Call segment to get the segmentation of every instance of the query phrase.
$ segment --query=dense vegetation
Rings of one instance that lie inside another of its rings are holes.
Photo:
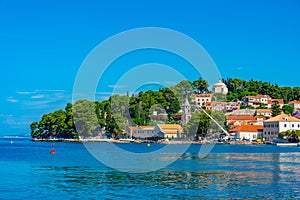
[[[69,102],[64,110],[59,110],[42,116],[42,119],[38,122],[34,122],[30,125],[32,138],[77,138],[81,136],[87,137],[102,134],[106,134],[113,137],[122,133],[127,125],[153,125],[157,123],[181,123],[180,119],[177,114],[180,109],[185,96],[189,96],[193,93],[209,93],[209,86],[207,81],[200,78],[192,82],[186,80],[182,81],[176,85],[168,88],[162,88],[158,91],[154,91],[150,90],[133,95],[131,97],[127,96],[113,95],[107,100],[100,102],[96,101],[82,100],[75,102],[73,105]],[[267,94],[274,98],[283,98],[286,103],[295,99],[300,100],[300,87],[279,87],[278,85],[265,82],[252,80],[248,81],[235,78],[230,78],[222,81],[227,85],[229,92],[226,98],[215,96],[214,99],[232,101],[241,100],[243,96],[262,94]],[[190,122],[184,126],[185,133],[192,135],[196,133],[200,135],[204,135],[210,131],[217,131],[218,128],[212,124],[205,114],[199,113],[194,113]],[[211,113],[220,123],[225,120],[221,113]],[[285,107],[286,112],[292,112],[289,108]],[[278,112],[278,108],[274,106],[273,110]],[[191,110],[195,110],[194,106]]]
[[[300,138],[300,130],[293,130],[291,131],[287,131],[279,133],[278,137],[281,139],[286,139],[290,142],[293,142],[298,143]]]
[[[244,96],[261,94],[264,95],[269,95],[273,98],[275,99],[282,98],[286,104],[290,101],[295,100],[299,100],[300,98],[300,87],[281,87],[276,84],[271,84],[271,83],[253,80],[247,81],[236,78],[229,78],[225,80],[223,80],[224,82],[227,86],[229,90],[229,92],[227,96],[227,100],[230,101],[241,100]]]

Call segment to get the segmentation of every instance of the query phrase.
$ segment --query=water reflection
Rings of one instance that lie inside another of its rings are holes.
[[[212,197],[219,198],[292,198],[297,197],[299,191],[300,177],[299,170],[298,153],[287,154],[289,153],[259,154],[255,155],[251,154],[240,155],[233,153],[228,154],[224,153],[220,153],[210,154],[206,159],[199,159],[195,153],[186,153],[174,164],[164,169],[155,172],[140,174],[132,174],[124,172],[119,172],[102,166],[94,167],[75,166],[71,167],[58,167],[40,166],[34,168],[40,180],[40,187],[47,187],[52,191],[58,193],[63,192],[67,193],[73,198],[82,198],[87,192],[91,198],[97,198],[104,196],[107,198],[123,198],[164,199],[168,198],[175,199],[182,198],[189,199],[210,198]],[[51,177],[44,181],[43,176]],[[35,192],[39,193],[39,188],[35,188]]]

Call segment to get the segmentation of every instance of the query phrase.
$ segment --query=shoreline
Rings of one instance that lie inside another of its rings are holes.
[[[61,142],[80,143],[85,143],[89,142],[100,143],[113,143],[130,144],[128,143],[137,144],[147,143],[162,144],[200,144],[198,145],[207,144],[220,144],[239,145],[256,145],[273,144],[273,143],[253,142],[244,141],[228,142],[219,142],[199,141],[192,141],[184,140],[178,141],[180,140],[160,141],[156,141],[138,140],[124,139],[119,140],[113,139],[31,139],[31,141],[36,142]]]

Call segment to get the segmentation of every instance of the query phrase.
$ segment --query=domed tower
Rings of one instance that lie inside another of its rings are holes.
[[[223,80],[219,80],[218,83],[214,84],[212,89],[212,93],[215,94],[221,94],[225,95],[228,94],[228,89],[226,85],[221,81]]]
[[[183,112],[181,119],[182,121],[182,125],[184,125],[188,123],[191,118],[192,114],[191,116],[191,107],[189,102],[187,98],[186,98],[184,103],[183,106],[182,110]]]

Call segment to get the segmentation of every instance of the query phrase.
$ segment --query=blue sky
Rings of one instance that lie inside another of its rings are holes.
[[[111,36],[129,29],[144,27],[162,27],[172,29],[183,33],[194,39],[204,47],[216,64],[223,77],[237,77],[248,80],[252,78],[282,85],[300,86],[299,72],[300,62],[300,1],[296,0],[281,1],[273,0],[249,0],[242,1],[238,0],[184,1],[163,1],[159,0],[143,1],[58,1],[54,0],[36,1],[18,1],[0,0],[0,55],[1,77],[0,81],[2,93],[0,100],[0,136],[10,134],[24,134],[29,133],[29,124],[33,121],[39,120],[42,114],[63,108],[66,103],[70,101],[76,74],[87,55],[101,42]],[[139,60],[139,64],[150,61],[138,55],[126,58],[124,62],[118,61],[120,65],[131,64]],[[99,99],[106,97],[113,85],[108,84],[99,91]],[[157,62],[168,63],[170,58],[163,54]],[[190,80],[194,78],[191,72]],[[166,80],[171,78],[166,75]]]

